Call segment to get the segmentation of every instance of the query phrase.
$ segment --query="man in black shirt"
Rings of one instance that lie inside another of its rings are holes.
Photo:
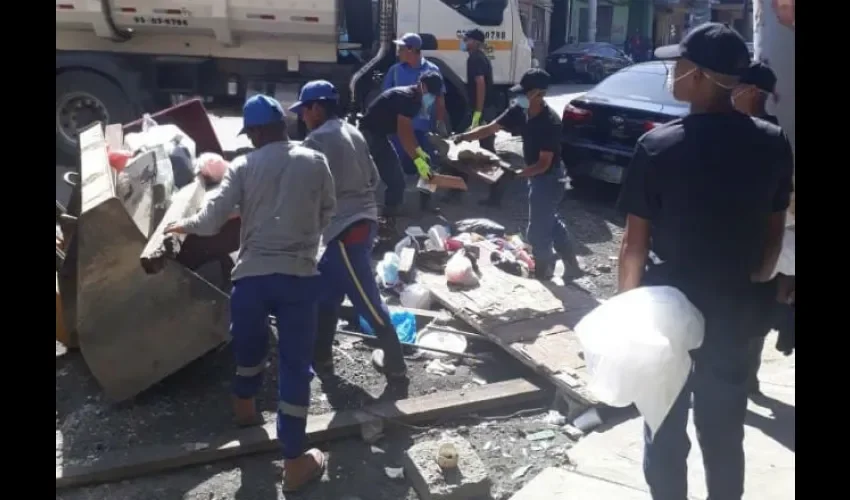
[[[773,71],[762,62],[753,62],[741,78],[739,83],[732,95],[733,104],[738,111],[770,122],[779,126],[777,117],[767,113],[766,106],[767,98],[772,95],[776,98],[775,90],[777,79]]]
[[[413,127],[413,119],[424,109],[430,109],[442,89],[442,77],[437,72],[423,72],[416,85],[390,88],[381,93],[369,106],[359,123],[359,127],[365,138],[382,180],[386,185],[384,204],[384,216],[389,217],[397,216],[402,203],[405,183],[404,176],[398,157],[390,141],[390,136],[397,135],[404,151],[412,160],[420,176],[427,179],[430,175],[430,157],[418,146]]]
[[[675,68],[667,79],[677,100],[691,103],[690,115],[653,129],[638,140],[633,160],[627,170],[618,205],[628,215],[620,254],[619,289],[624,292],[640,286],[664,285],[679,288],[705,316],[705,336],[701,347],[691,353],[694,363],[691,377],[654,436],[646,431],[644,473],[654,500],[680,500],[688,497],[686,461],[690,446],[686,431],[691,395],[694,418],[706,472],[708,496],[713,499],[738,500],[742,498],[744,481],[743,437],[747,400],[748,345],[751,336],[759,334],[753,312],[759,309],[755,283],[769,280],[780,253],[786,207],[789,203],[793,162],[790,145],[780,128],[762,120],[754,119],[734,110],[730,95],[750,63],[746,43],[734,30],[717,23],[707,23],[693,29],[678,46],[660,47],[655,54],[659,59],[675,58]]]
[[[493,72],[490,60],[485,51],[485,35],[480,29],[471,29],[465,33],[461,48],[468,53],[466,82],[467,86],[467,94],[471,111],[471,118],[469,130],[476,128],[493,120],[497,115],[497,97],[493,88]],[[509,172],[505,172],[502,177],[494,184],[490,186],[488,198],[479,201],[481,205],[497,207],[501,205],[501,199],[506,185],[514,176]],[[488,136],[479,140],[479,144],[482,148],[495,153],[495,136]],[[465,174],[459,173],[462,177],[466,178]]]
[[[577,259],[568,236],[566,227],[558,212],[558,207],[563,196],[565,173],[560,160],[561,120],[557,113],[545,103],[544,98],[550,79],[549,74],[540,69],[531,69],[522,76],[519,84],[510,89],[516,94],[515,103],[492,123],[478,127],[455,137],[455,142],[479,139],[495,135],[502,128],[513,134],[522,136],[524,161],[528,165],[518,176],[528,178],[529,194],[529,220],[527,235],[535,260],[535,276],[546,281],[551,278],[554,271],[555,257],[553,248],[563,261],[565,269],[564,279],[569,281],[580,274]]]

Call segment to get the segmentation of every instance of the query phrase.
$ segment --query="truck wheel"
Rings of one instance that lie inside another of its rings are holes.
[[[66,164],[75,165],[78,160],[78,133],[96,120],[105,124],[114,123],[125,124],[133,119],[133,106],[121,88],[104,77],[92,72],[82,71],[67,71],[56,76],[56,141],[57,161],[67,162]]]

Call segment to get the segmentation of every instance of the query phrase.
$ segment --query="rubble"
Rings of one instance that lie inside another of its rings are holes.
[[[405,452],[405,470],[421,500],[464,500],[489,496],[491,481],[487,468],[468,441],[458,435],[438,440],[430,440],[416,444]],[[454,446],[457,456],[456,468],[444,471],[438,464],[436,458],[439,448],[449,443]]]

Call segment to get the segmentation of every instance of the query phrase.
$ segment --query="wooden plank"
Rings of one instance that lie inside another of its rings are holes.
[[[178,221],[197,212],[203,203],[205,194],[205,187],[202,179],[196,178],[192,183],[180,189],[172,198],[171,203],[165,214],[146,244],[140,256],[140,262],[143,269],[149,274],[157,273],[164,267],[166,258],[175,258],[179,252],[186,235],[176,234],[165,234],[164,230],[170,223]]]
[[[473,387],[463,390],[433,394],[397,401],[382,402],[359,410],[348,410],[309,417],[307,425],[308,437],[313,444],[358,434],[361,424],[385,420],[389,422],[418,423],[454,415],[462,415],[511,405],[530,403],[544,398],[547,391],[522,378],[508,381]],[[278,450],[276,423],[270,422],[264,425],[248,429],[239,429],[206,443],[184,443],[176,445],[153,446],[108,453],[91,465],[56,468],[56,489],[125,480],[136,477],[169,471],[184,467],[210,463],[234,457]]]
[[[417,280],[429,288],[436,300],[479,333],[487,337],[515,358],[552,382],[557,388],[582,406],[595,406],[599,404],[585,388],[584,361],[579,357],[580,348],[571,328],[598,303],[591,295],[571,286],[562,286],[512,276],[490,264],[489,251],[485,246],[479,261],[481,271],[480,286],[472,290],[454,290],[447,288],[444,276],[422,272],[417,274]]]

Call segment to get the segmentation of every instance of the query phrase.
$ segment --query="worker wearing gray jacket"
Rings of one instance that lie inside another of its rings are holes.
[[[337,203],[336,213],[322,235],[326,248],[318,264],[323,280],[325,294],[319,305],[319,323],[314,365],[315,372],[325,381],[333,375],[333,361],[332,346],[343,299],[348,296],[359,315],[367,321],[375,332],[382,348],[373,352],[372,360],[374,367],[386,376],[392,389],[406,388],[406,370],[400,343],[386,307],[382,300],[372,269],[371,255],[377,231],[377,209],[376,190],[380,181],[378,170],[370,154],[366,141],[358,129],[340,118],[337,112],[339,95],[337,89],[329,82],[322,80],[308,82],[301,90],[298,102],[289,108],[303,120],[310,132],[303,144],[325,154],[334,179]]]
[[[317,329],[317,306],[321,284],[317,270],[317,256],[321,234],[331,220],[335,207],[335,189],[326,158],[320,153],[287,141],[283,110],[277,101],[262,94],[248,99],[243,109],[244,131],[257,149],[234,160],[225,174],[218,191],[196,215],[169,225],[165,231],[169,233],[216,234],[238,205],[241,215],[240,246],[237,261],[232,272],[231,321],[232,347],[237,366],[233,387],[237,422],[244,425],[259,423],[263,418],[257,413],[254,397],[260,388],[268,354],[268,315],[273,314],[277,320],[279,360],[277,433],[284,455],[283,491],[295,491],[323,474],[326,459],[320,450],[307,448],[306,421],[310,399],[311,365]]]

